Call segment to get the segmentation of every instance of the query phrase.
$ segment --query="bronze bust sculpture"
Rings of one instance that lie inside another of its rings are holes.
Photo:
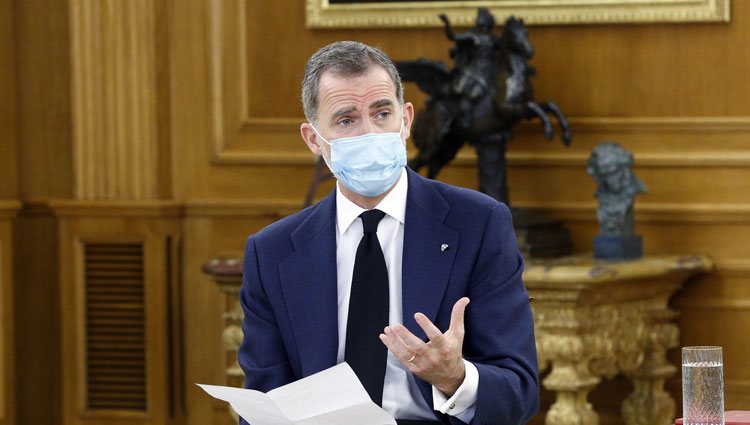
[[[641,237],[634,235],[634,198],[636,194],[648,192],[645,184],[632,173],[633,155],[616,143],[606,142],[595,147],[588,161],[587,172],[595,179],[597,186],[595,195],[598,199],[597,218],[600,225],[600,234],[595,240],[595,256],[599,258],[636,258],[642,256],[642,248]]]

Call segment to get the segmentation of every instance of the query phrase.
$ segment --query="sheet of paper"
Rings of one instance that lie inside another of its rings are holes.
[[[361,404],[334,411],[317,416],[301,420],[295,423],[297,425],[329,425],[333,424],[340,425],[346,424],[349,425],[353,424],[362,425],[395,425],[396,423],[392,416],[369,400],[368,404]]]
[[[196,384],[213,397],[230,403],[235,412],[253,425],[294,425],[267,395],[258,391],[231,387]]]
[[[229,402],[238,414],[252,425],[349,425],[353,423],[361,425],[396,425],[393,417],[371,401],[367,393],[348,364],[342,363],[331,368],[271,391],[266,394],[252,390],[205,385],[198,385],[214,397]]]

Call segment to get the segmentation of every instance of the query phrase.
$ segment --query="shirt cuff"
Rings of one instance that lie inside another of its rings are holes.
[[[465,376],[464,380],[453,396],[448,399],[443,393],[434,386],[432,386],[433,405],[434,410],[453,416],[459,416],[462,421],[465,416],[473,417],[477,397],[479,378],[479,374],[475,365],[467,360],[463,359],[465,370]]]

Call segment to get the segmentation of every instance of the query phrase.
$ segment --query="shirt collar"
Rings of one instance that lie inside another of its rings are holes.
[[[408,176],[405,168],[403,168],[398,181],[391,191],[374,208],[379,209],[403,224],[405,220],[405,214],[408,185]],[[339,235],[343,235],[354,221],[362,213],[366,210],[355,204],[343,195],[337,181],[336,190],[337,220],[337,226]]]

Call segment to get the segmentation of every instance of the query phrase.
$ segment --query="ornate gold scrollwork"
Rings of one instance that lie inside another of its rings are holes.
[[[668,299],[690,275],[710,269],[711,263],[703,256],[662,256],[624,262],[596,262],[589,257],[573,257],[548,261],[530,261],[524,274],[525,284],[536,300],[532,305],[535,321],[539,367],[541,372],[551,370],[543,382],[544,388],[556,392],[556,399],[546,416],[546,425],[598,425],[598,415],[587,399],[589,393],[602,379],[624,374],[633,382],[634,390],[622,403],[622,417],[627,425],[667,425],[672,423],[675,413],[675,402],[663,388],[665,380],[676,372],[676,367],[666,361],[666,350],[679,345],[679,329],[674,323],[676,313],[668,308]]]

